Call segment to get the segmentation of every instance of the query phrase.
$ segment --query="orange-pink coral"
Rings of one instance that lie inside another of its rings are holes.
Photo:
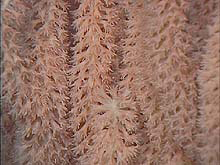
[[[219,39],[220,32],[219,21],[219,2],[215,0],[120,0],[9,0],[4,0],[2,10],[3,61],[2,70],[2,123],[3,131],[2,150],[2,164],[11,165],[19,164],[26,165],[69,165],[73,164],[92,165],[124,165],[128,164],[141,165],[216,165],[220,163],[219,140],[220,133],[219,94],[219,61],[220,46]]]

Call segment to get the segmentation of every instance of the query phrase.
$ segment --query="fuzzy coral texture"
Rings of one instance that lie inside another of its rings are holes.
[[[3,49],[2,72],[2,143],[1,160],[4,165],[218,165],[220,161],[220,58],[220,2],[216,0],[3,0],[2,5],[2,45]]]

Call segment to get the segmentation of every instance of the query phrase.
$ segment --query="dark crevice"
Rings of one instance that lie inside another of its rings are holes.
[[[68,33],[68,41],[67,39],[68,45],[68,51],[66,61],[66,71],[67,89],[66,94],[67,98],[66,103],[66,107],[67,109],[65,117],[64,117],[69,124],[70,125],[66,128],[67,134],[70,137],[68,138],[73,138],[73,131],[74,130],[70,129],[71,122],[68,120],[72,119],[72,115],[71,111],[73,107],[71,99],[71,93],[73,85],[72,86],[73,82],[71,80],[71,76],[75,73],[71,73],[72,68],[75,66],[74,60],[74,56],[75,52],[71,49],[75,46],[76,43],[74,39],[74,35],[76,34],[76,29],[73,25],[74,18],[73,11],[75,11],[79,6],[79,2],[76,0],[67,0],[69,6],[68,11],[68,24],[66,28],[66,29]],[[73,147],[71,144],[70,146],[68,146],[70,152],[67,155],[68,158],[70,163],[73,164],[78,164],[76,156],[73,156],[71,151]]]
[[[71,96],[72,82],[70,80],[70,79],[72,75],[70,71],[75,65],[73,61],[74,57],[74,51],[70,48],[73,48],[75,45],[74,34],[75,36],[76,30],[73,26],[74,17],[72,13],[75,10],[79,7],[79,2],[78,4],[77,0],[72,0],[70,1],[69,1],[68,18],[68,25],[66,30],[68,31],[68,44],[69,42],[68,48],[68,52],[66,61],[67,65],[66,69],[67,73],[67,95],[68,99],[66,105],[66,109],[67,107],[68,112],[70,112],[72,108],[71,99],[70,94]]]

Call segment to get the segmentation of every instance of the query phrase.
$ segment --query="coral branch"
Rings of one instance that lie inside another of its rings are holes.
[[[140,163],[152,164],[166,164],[171,160],[176,151],[172,147],[168,138],[171,135],[175,143],[182,148],[189,159],[194,159],[193,153],[194,149],[194,143],[192,137],[195,130],[195,125],[197,109],[195,100],[197,96],[195,82],[196,71],[197,67],[196,65],[197,59],[192,56],[190,41],[192,40],[191,34],[186,30],[187,22],[187,18],[185,13],[189,7],[189,2],[185,1],[174,1],[170,0],[164,1],[153,1],[149,2],[141,1],[136,1],[128,2],[128,14],[129,12],[127,35],[124,48],[125,55],[124,62],[126,69],[122,70],[123,76],[126,79],[121,83],[127,90],[130,89],[133,96],[140,106],[145,116],[146,127],[149,132],[149,138],[147,135],[143,149],[144,154],[142,161],[140,158]]]
[[[15,162],[23,164],[45,164],[46,161],[49,164],[68,164],[67,159],[65,159],[66,149],[66,144],[67,140],[64,133],[65,121],[62,119],[65,114],[65,93],[66,89],[65,68],[66,49],[65,40],[67,36],[66,32],[64,28],[66,23],[67,9],[66,3],[62,1],[45,1],[43,0],[39,2],[31,2],[23,3],[24,1],[13,2],[13,10],[8,9],[8,11],[14,13],[18,10],[19,14],[15,13],[14,15],[18,17],[18,23],[11,17],[6,17],[5,15],[6,22],[12,23],[9,28],[18,31],[14,35],[20,35],[14,37],[15,40],[9,45],[11,46],[5,48],[5,51],[15,50],[14,54],[10,52],[5,56],[4,63],[5,70],[4,72],[5,76],[3,76],[5,80],[3,87],[7,93],[9,98],[15,97],[13,107],[10,113],[12,113],[16,118],[17,129],[16,134],[16,144],[15,148],[16,152],[15,158]],[[25,17],[21,15],[25,13],[19,12],[19,10],[27,9]],[[20,8],[16,8],[15,5],[25,5]],[[5,35],[10,34],[6,32],[7,26],[4,32]],[[14,74],[14,77],[9,77],[10,74]],[[14,44],[17,49],[12,49]],[[27,8],[23,8],[26,4]],[[8,66],[11,62],[12,66]]]
[[[203,54],[202,67],[200,71],[199,70],[199,75],[198,82],[200,86],[200,102],[201,116],[199,120],[199,123],[202,129],[202,134],[198,135],[200,138],[202,145],[200,144],[199,148],[201,153],[202,161],[204,164],[208,164],[212,165],[219,164],[220,160],[220,136],[219,138],[220,132],[220,127],[219,123],[220,119],[220,101],[219,103],[220,95],[220,69],[219,71],[220,65],[220,59],[219,55],[220,51],[220,32],[219,9],[219,2],[216,1],[215,5],[216,9],[213,15],[214,25],[209,26],[209,37],[207,40],[206,52],[207,53]]]

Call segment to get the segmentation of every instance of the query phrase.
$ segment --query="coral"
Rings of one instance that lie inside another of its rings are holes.
[[[200,102],[201,116],[199,120],[199,125],[201,126],[202,130],[201,138],[203,143],[200,149],[202,160],[204,164],[217,165],[220,161],[220,156],[219,152],[220,140],[219,136],[220,132],[220,128],[219,124],[220,118],[220,114],[219,110],[220,106],[219,102],[220,96],[219,90],[220,76],[220,59],[219,55],[220,51],[220,29],[219,14],[217,9],[213,17],[214,24],[209,27],[209,33],[210,37],[207,40],[206,52],[203,56],[202,65],[201,69],[199,72],[198,80],[200,87]]]
[[[153,49],[149,51],[146,48],[147,53],[151,56],[149,65],[155,68],[150,71],[155,75],[150,75],[150,77],[155,77],[153,87],[155,83],[156,90],[158,93],[160,102],[157,112],[147,112],[152,120],[154,116],[160,116],[158,123],[163,123],[159,120],[164,120],[164,128],[162,137],[163,145],[167,145],[170,137],[184,152],[184,154],[193,160],[195,159],[195,143],[193,139],[193,135],[195,130],[196,115],[197,113],[196,100],[197,96],[195,80],[197,68],[196,64],[198,60],[192,54],[191,48],[193,43],[193,38],[186,28],[188,24],[186,12],[190,6],[190,2],[186,1],[161,1],[156,4],[157,8],[157,27],[155,27],[153,35],[149,42],[152,42]],[[172,143],[168,146],[164,146],[164,149],[161,154],[167,154]],[[176,154],[174,152],[171,156]],[[168,160],[171,159],[167,157]],[[150,123],[151,119],[149,119]],[[164,156],[160,156],[165,158]]]
[[[7,99],[14,102],[10,111],[15,117],[15,121],[18,126],[16,130],[15,155],[15,162],[22,164],[43,164],[47,162],[50,164],[64,164],[68,163],[65,158],[66,146],[66,140],[64,132],[65,122],[63,119],[65,112],[65,105],[64,105],[66,85],[65,68],[66,48],[65,44],[66,32],[64,28],[67,9],[66,3],[61,1],[32,1],[28,2],[22,1],[14,1],[5,13],[13,14],[12,18],[5,21],[5,26],[3,32],[6,35],[14,34],[13,38],[8,43],[7,47],[5,47],[6,58],[4,59],[5,77],[5,82],[3,87],[7,92]],[[14,23],[13,18],[19,21]],[[7,30],[13,30],[16,32],[10,32]],[[7,41],[5,37],[5,45]],[[7,15],[4,16],[5,20]]]
[[[2,28],[3,44],[2,44],[4,56],[3,58],[2,73],[2,105],[3,113],[2,118],[3,122],[2,123],[4,128],[3,131],[3,160],[4,164],[14,164],[14,159],[15,153],[14,148],[16,135],[16,131],[15,116],[12,114],[15,114],[16,108],[15,109],[16,104],[18,89],[18,83],[17,79],[21,76],[20,71],[19,64],[21,68],[22,67],[21,63],[24,57],[24,53],[32,43],[28,42],[30,43],[24,42],[27,40],[30,30],[30,21],[31,15],[28,11],[28,6],[23,3],[18,3],[21,1],[16,1],[13,3],[9,3],[9,7],[5,8],[2,18],[4,23]],[[14,5],[15,2],[18,5]]]
[[[119,162],[124,161],[130,157],[129,152],[127,157],[122,154],[125,150],[126,146],[121,152],[117,147],[125,145],[122,138],[122,137],[126,138],[125,133],[120,134],[114,139],[112,139],[113,134],[115,134],[116,128],[126,117],[120,109],[122,107],[117,107],[120,102],[119,100],[115,100],[106,94],[107,90],[111,91],[113,87],[112,79],[111,76],[113,59],[116,55],[116,49],[114,33],[116,32],[116,26],[118,22],[117,14],[119,13],[117,3],[111,0],[103,2],[99,0],[93,1],[86,0],[81,2],[80,6],[75,12],[75,19],[74,23],[77,30],[75,37],[77,39],[76,44],[73,48],[74,53],[73,58],[75,65],[70,71],[71,71],[70,81],[72,82],[71,96],[71,100],[73,107],[72,111],[73,117],[71,127],[74,131],[74,140],[75,146],[74,151],[80,162],[86,162],[94,164],[105,164],[109,161],[111,165],[114,161]],[[115,115],[115,111],[119,111],[119,114]],[[98,157],[103,154],[103,159]],[[112,122],[113,122],[112,126],[107,126]],[[92,143],[96,143],[93,146]],[[88,155],[94,155],[92,157]],[[136,113],[132,111],[131,113]]]
[[[138,135],[137,131],[138,125],[138,112],[136,108],[134,103],[128,98],[124,96],[120,97],[116,90],[117,89],[112,89],[107,96],[103,89],[97,98],[99,105],[95,105],[91,107],[91,115],[88,119],[88,123],[90,124],[89,130],[89,134],[77,147],[78,153],[81,149],[82,145],[87,145],[88,151],[80,157],[82,164],[127,164],[135,159],[138,152]]]
[[[74,66],[70,70],[71,95],[70,93],[71,100],[70,101],[73,106],[71,115],[73,116],[72,120],[71,129],[73,129],[75,138],[74,139],[75,143],[78,144],[87,136],[87,130],[90,126],[90,123],[86,122],[90,112],[91,105],[95,103],[97,95],[96,96],[96,91],[100,89],[108,89],[112,81],[110,76],[111,68],[111,60],[114,55],[115,57],[114,48],[114,39],[111,35],[115,21],[115,16],[114,9],[108,8],[105,14],[105,7],[114,5],[112,1],[110,1],[106,4],[100,1],[82,1],[79,7],[75,12],[75,18],[74,24],[77,31],[75,35],[76,43],[73,49],[73,60]]]
[[[2,8],[2,45],[3,49],[2,64],[2,121],[1,125],[3,138],[2,143],[1,161],[7,165],[24,164],[68,165],[73,164],[80,165],[124,165],[128,164],[143,165],[194,165],[219,164],[219,130],[219,105],[219,66],[219,44],[219,2],[215,0],[120,0],[4,0]]]
[[[124,82],[127,87],[131,89],[145,116],[145,121],[149,136],[146,138],[145,151],[145,159],[146,164],[150,163],[157,164],[165,164],[169,162],[176,153],[172,145],[178,145],[180,149],[185,150],[182,153],[193,159],[193,136],[197,110],[195,100],[197,95],[195,83],[194,79],[196,75],[196,67],[195,63],[196,59],[192,56],[190,50],[191,38],[190,33],[186,31],[187,22],[187,18],[185,14],[189,6],[189,2],[169,1],[154,1],[150,2],[142,1],[133,1],[127,12],[131,14],[128,23],[128,36],[125,40],[125,55],[124,62],[127,66],[123,73],[128,82]],[[144,18],[142,14],[146,16]]]

